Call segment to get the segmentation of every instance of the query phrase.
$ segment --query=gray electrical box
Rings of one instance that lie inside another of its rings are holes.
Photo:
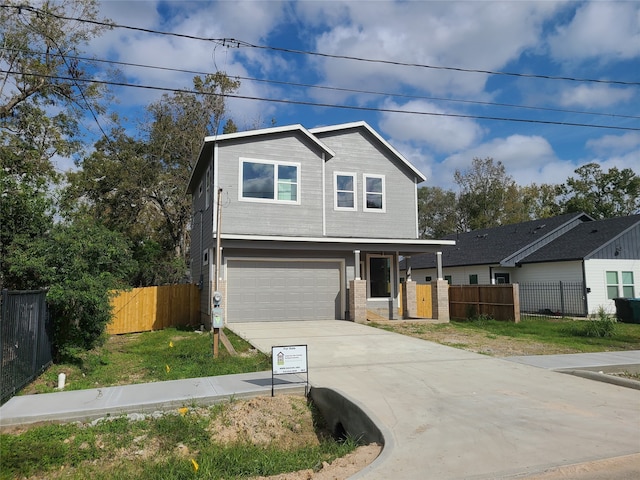
[[[212,311],[212,322],[213,328],[223,328],[224,326],[224,319],[223,308],[221,307],[214,307]]]

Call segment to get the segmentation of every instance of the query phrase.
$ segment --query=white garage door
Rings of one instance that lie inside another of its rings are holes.
[[[314,320],[334,319],[340,318],[341,304],[340,262],[300,261],[284,261],[228,260],[227,265],[227,322],[265,321]]]

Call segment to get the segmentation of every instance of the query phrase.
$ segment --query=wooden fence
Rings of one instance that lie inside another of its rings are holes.
[[[432,318],[432,303],[431,284],[417,284],[416,287],[417,314],[419,318]],[[401,317],[403,316],[404,312],[402,301],[404,284],[401,283],[399,291],[399,307],[398,312]]]
[[[177,285],[136,288],[130,291],[121,291],[111,299],[114,317],[107,327],[107,334],[121,334],[164,329],[168,327],[177,326],[200,325],[200,291],[196,285],[190,284]]]
[[[449,297],[450,317],[462,319],[485,315],[497,320],[520,322],[520,311],[519,292],[517,284],[506,284],[504,285],[449,285]]]

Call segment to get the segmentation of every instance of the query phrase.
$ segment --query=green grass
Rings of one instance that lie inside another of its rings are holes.
[[[288,450],[280,448],[276,445],[258,446],[243,442],[224,444],[212,442],[208,429],[213,421],[233,404],[211,406],[206,413],[167,414],[158,418],[149,417],[145,420],[131,421],[124,417],[99,422],[93,426],[77,424],[39,426],[30,429],[20,435],[0,434],[0,479],[5,480],[37,475],[41,478],[83,479],[88,478],[99,480],[161,478],[167,480],[206,478],[240,479],[258,475],[273,475],[305,469],[318,469],[324,461],[329,462],[354,450],[357,446],[354,440],[338,442],[326,436],[315,446],[304,445]],[[150,454],[136,457],[135,452],[150,444]],[[186,448],[187,454],[179,454],[176,445]]]
[[[262,371],[271,369],[270,358],[252,349],[251,345],[226,329],[226,334],[239,355],[234,357],[229,354],[221,343],[218,358],[213,359],[211,334],[173,328],[169,328],[164,330],[111,337],[103,346],[78,356],[74,361],[67,363],[55,364],[30,386],[24,389],[22,393],[47,393],[56,391],[59,373],[65,373],[67,380],[65,390],[73,390],[103,387],[122,384],[129,384]]]
[[[462,331],[468,330],[485,332],[487,334],[567,347],[579,352],[592,352],[616,350],[633,350],[640,349],[640,325],[613,322],[609,323],[602,320],[551,320],[524,316],[519,323],[506,322],[488,319],[452,321],[451,325]],[[602,329],[610,334],[598,335],[594,331],[604,323],[610,327]]]

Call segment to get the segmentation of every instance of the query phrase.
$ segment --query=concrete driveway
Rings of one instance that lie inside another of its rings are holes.
[[[321,321],[317,322],[277,322],[230,324],[229,328],[265,353],[271,353],[271,346],[308,344],[309,377],[311,385],[335,390],[359,405],[380,428],[385,438],[385,448],[378,460],[353,478],[374,479],[491,479],[514,478],[640,478],[640,391],[576,377],[536,367],[485,356],[344,321]],[[606,465],[599,475],[587,465]]]

